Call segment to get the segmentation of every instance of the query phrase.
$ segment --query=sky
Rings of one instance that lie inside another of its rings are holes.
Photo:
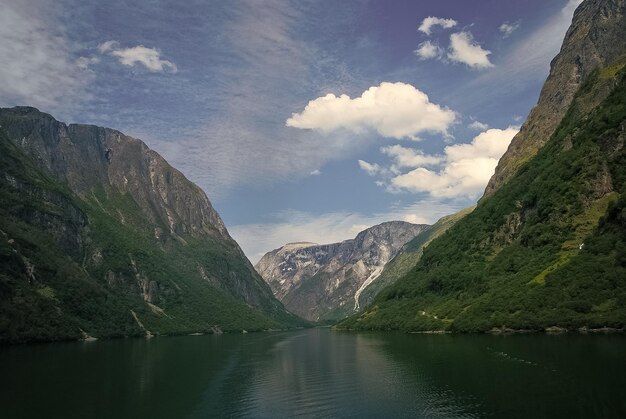
[[[443,216],[473,205],[480,197],[496,165],[538,97],[553,57],[557,54],[579,0],[473,0],[423,1],[384,0],[308,1],[238,0],[232,1],[98,0],[0,0],[0,106],[32,105],[62,121],[108,126],[143,140],[207,193],[229,230],[253,263],[268,251],[294,241],[329,243],[352,238],[361,230],[384,221],[397,220],[431,224]]]

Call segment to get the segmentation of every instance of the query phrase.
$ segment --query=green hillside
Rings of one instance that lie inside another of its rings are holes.
[[[475,210],[427,247],[418,264],[401,279],[381,292],[368,309],[340,323],[337,328],[354,329],[449,330],[466,332],[485,331],[495,328],[528,329],[538,330],[553,326],[569,328],[625,327],[626,319],[626,153],[624,146],[626,135],[626,72],[622,63],[594,73],[581,87],[562,122],[545,146],[506,183],[489,196],[480,201]],[[611,94],[598,106],[589,111],[588,98],[606,84],[613,86]]]
[[[424,248],[430,244],[430,242],[443,234],[458,221],[471,212],[474,208],[473,206],[450,215],[443,217],[425,231],[421,233],[405,245],[404,249],[387,264],[380,276],[363,291],[360,297],[360,304],[362,308],[372,303],[377,294],[386,287],[394,283],[399,279],[404,276],[417,264],[423,253]]]
[[[254,282],[253,270],[234,242],[221,239],[218,234],[180,237],[183,241],[154,239],[154,225],[131,197],[106,184],[92,189],[90,194],[78,196],[62,181],[45,170],[10,141],[4,129],[0,130],[0,342],[20,342],[127,336],[272,329],[304,324],[284,309],[274,298],[261,299],[257,306],[250,305],[221,282],[242,278]]]

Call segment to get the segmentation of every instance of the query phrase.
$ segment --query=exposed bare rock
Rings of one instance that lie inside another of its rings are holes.
[[[256,330],[304,323],[284,308],[229,234],[205,193],[141,141],[115,130],[88,125],[64,124],[30,106],[0,109],[0,228],[15,241],[0,240],[0,259],[5,287],[4,321],[0,328],[0,341],[20,342],[37,340],[78,339],[85,333],[97,337],[137,335],[148,329],[154,334],[168,333],[210,332],[210,325],[219,324],[222,330]]]
[[[306,242],[291,243],[265,254],[255,267],[272,289],[275,295],[292,312],[312,321],[340,319],[359,309],[359,294],[380,275],[385,264],[393,258],[407,242],[430,226],[394,221],[374,226],[359,233],[356,238],[338,243],[323,245]]]
[[[485,196],[490,195],[511,177],[523,164],[529,160],[545,145],[560,123],[573,101],[575,94],[591,73],[599,68],[608,66],[623,59],[623,44],[626,37],[626,0],[590,0],[582,3],[574,13],[572,24],[567,32],[560,52],[552,61],[549,75],[541,91],[537,105],[533,108],[517,135],[513,139],[507,151],[500,160],[496,169],[485,190]],[[603,87],[594,89],[594,94],[581,102],[581,113],[594,108],[609,94],[613,86],[613,79],[605,78]]]

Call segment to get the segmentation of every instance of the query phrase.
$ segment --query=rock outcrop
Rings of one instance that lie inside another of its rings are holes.
[[[532,110],[517,135],[513,138],[509,147],[500,160],[496,169],[485,190],[485,196],[490,195],[511,177],[521,166],[532,158],[546,144],[561,122],[581,86],[593,72],[626,60],[624,53],[624,39],[626,39],[626,0],[587,0],[576,9],[571,26],[567,32],[559,54],[552,61],[549,75],[541,91],[537,105]],[[608,95],[614,86],[614,79],[606,78],[603,83],[595,87],[593,94],[585,100],[587,110],[593,109]]]
[[[447,330],[466,332],[555,330],[622,329],[626,323],[626,151],[626,6],[624,0],[585,0],[577,10],[560,52],[553,62],[550,76],[541,92],[539,103],[501,161],[487,192],[474,209],[428,245],[418,262],[392,285],[381,291],[364,311],[341,322],[337,328],[420,331]]]
[[[254,266],[273,290],[274,294],[292,312],[306,319],[314,321],[330,321],[342,318],[359,309],[359,297],[362,291],[377,279],[386,263],[391,260],[406,243],[429,227],[425,225],[418,225],[405,222],[395,221],[380,224],[360,232],[355,238],[338,243],[324,245],[302,242],[289,244],[268,253]]]
[[[0,340],[17,341],[77,338],[86,334],[97,337],[140,334],[149,329],[152,334],[198,332],[215,330],[277,328],[300,322],[283,308],[232,238],[204,192],[141,141],[115,130],[88,125],[64,124],[30,106],[0,109],[0,143],[2,158],[0,167],[1,201],[0,230],[4,236],[0,261],[6,294],[0,307]],[[26,301],[37,315],[29,317],[23,305]]]

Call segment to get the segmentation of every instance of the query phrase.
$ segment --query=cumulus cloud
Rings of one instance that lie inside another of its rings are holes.
[[[414,52],[414,54],[422,60],[437,58],[442,57],[443,51],[437,44],[427,40],[427,41],[422,42]]]
[[[478,69],[485,69],[493,66],[488,57],[491,53],[489,50],[485,50],[477,43],[473,39],[473,35],[469,32],[464,31],[451,34],[450,37],[450,47],[447,56],[451,61],[459,62],[465,64],[471,68]]]
[[[310,172],[311,177],[312,176],[317,176],[321,175],[321,171],[318,169],[316,169]]]
[[[500,25],[499,30],[503,35],[504,38],[507,38],[509,36],[520,27],[520,21],[518,21],[513,23],[505,22]]]
[[[420,150],[404,147],[400,145],[394,145],[392,146],[381,147],[381,152],[394,160],[394,165],[398,168],[408,167],[431,166],[439,164],[443,161],[443,156],[426,155]]]
[[[107,54],[116,57],[122,65],[133,66],[140,64],[146,68],[149,72],[166,72],[177,73],[177,66],[172,62],[161,58],[161,51],[155,48],[150,48],[140,45],[128,48],[121,48],[117,41],[106,41],[98,46],[98,50],[103,54]]]
[[[447,136],[449,127],[456,120],[456,114],[452,110],[430,102],[427,95],[411,85],[399,82],[395,83],[384,82],[377,86],[370,87],[359,97],[353,99],[346,95],[337,96],[330,94],[310,101],[301,113],[294,113],[286,122],[286,126],[296,128],[317,130],[326,133],[341,129],[345,129],[355,133],[362,133],[373,130],[383,137],[417,139],[417,134],[424,132],[439,133]]]
[[[292,210],[281,211],[272,215],[267,221],[261,223],[243,224],[229,227],[229,232],[240,245],[242,250],[254,264],[267,252],[280,247],[287,243],[299,241],[305,241],[322,244],[338,242],[353,238],[362,230],[386,221],[399,220],[420,224],[431,224],[446,215],[456,212],[466,206],[466,202],[451,201],[446,203],[430,198],[424,198],[415,203],[402,206],[393,206],[386,212],[367,214],[351,212],[334,212],[318,214]]]
[[[429,16],[423,20],[421,24],[418,29],[420,31],[427,35],[431,35],[431,30],[433,26],[440,26],[445,29],[451,28],[457,25],[458,22],[452,19],[441,18],[437,17]]]
[[[519,130],[516,126],[505,129],[490,129],[477,135],[470,144],[459,144],[448,146],[444,149],[443,166],[437,170],[431,170],[421,166],[391,179],[390,190],[405,190],[413,192],[426,192],[435,197],[466,197],[472,199],[476,198],[484,189],[494,171],[499,159],[506,150],[511,140]]]
[[[474,120],[467,126],[471,129],[473,129],[479,131],[484,131],[488,129],[489,127],[489,125],[485,123],[479,122],[481,121]]]

